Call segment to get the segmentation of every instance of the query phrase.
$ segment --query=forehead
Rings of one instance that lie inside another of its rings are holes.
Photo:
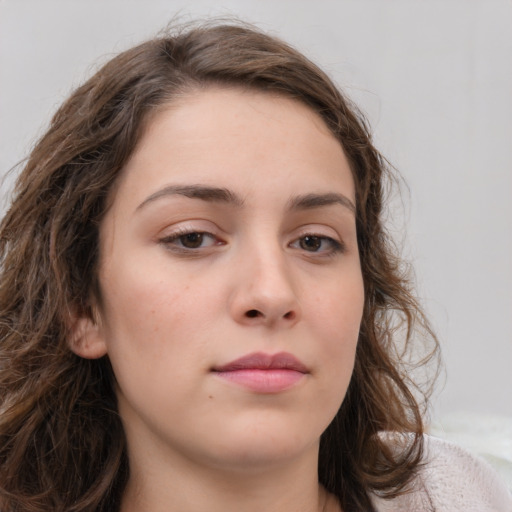
[[[341,145],[318,114],[299,101],[273,94],[245,89],[227,88],[212,88],[190,92],[155,112],[148,121],[144,132],[120,178],[118,192],[131,184],[135,194],[150,193],[152,188],[167,184],[194,183],[240,187],[243,195],[264,184],[268,187],[282,189],[300,184],[305,188],[329,188],[335,186],[343,188],[342,192],[353,198],[354,194],[352,175]]]

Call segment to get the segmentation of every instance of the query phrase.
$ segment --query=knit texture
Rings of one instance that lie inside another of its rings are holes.
[[[411,492],[390,501],[375,497],[373,501],[377,512],[450,512],[454,511],[473,512],[512,512],[512,495],[491,466],[485,461],[474,456],[458,446],[440,439],[426,436],[425,441],[425,459],[426,463],[419,472]]]

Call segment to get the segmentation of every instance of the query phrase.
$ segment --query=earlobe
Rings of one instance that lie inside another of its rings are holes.
[[[70,332],[69,347],[76,355],[88,359],[96,359],[102,357],[107,354],[107,349],[101,327],[99,323],[88,317],[81,317],[76,319]]]

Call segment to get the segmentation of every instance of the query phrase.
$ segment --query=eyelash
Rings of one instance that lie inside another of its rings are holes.
[[[181,229],[168,236],[162,238],[158,241],[171,250],[190,255],[198,254],[198,250],[204,249],[204,247],[199,247],[195,248],[191,247],[187,247],[182,244],[178,246],[175,242],[187,236],[194,235],[201,235],[202,240],[206,237],[213,239],[211,246],[222,245],[226,244],[216,236],[214,234],[204,231],[189,229]]]
[[[162,238],[158,241],[170,250],[188,255],[199,255],[200,250],[213,246],[225,245],[225,243],[215,235],[209,232],[190,229],[183,229],[175,232],[168,236]],[[338,254],[343,254],[346,249],[344,243],[328,236],[314,233],[304,233],[287,246],[298,249],[310,254],[317,255],[324,257],[332,257]],[[295,247],[293,246],[308,238],[315,239],[320,242],[321,246],[326,243],[330,245],[330,249],[322,251],[309,251],[301,247]],[[192,235],[201,235],[201,242],[207,237],[212,239],[213,243],[205,247],[204,246],[194,247],[187,247],[183,245],[183,238]],[[180,240],[181,246],[175,243]]]
[[[320,242],[321,246],[327,243],[330,247],[329,249],[322,251],[309,251],[300,246],[298,249],[303,250],[307,253],[318,255],[325,257],[332,257],[338,254],[343,254],[346,249],[344,243],[333,238],[325,235],[313,233],[304,233],[290,244],[291,247],[295,244],[300,244],[300,242],[309,238],[311,239],[315,239]]]

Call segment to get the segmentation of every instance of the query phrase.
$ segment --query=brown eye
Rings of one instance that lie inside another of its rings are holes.
[[[301,249],[303,249],[307,251],[314,252],[318,251],[321,247],[323,238],[316,236],[305,236],[301,238],[299,244]]]
[[[293,241],[290,245],[290,247],[316,255],[324,257],[344,253],[345,249],[343,242],[334,239],[328,236],[313,234],[307,234]]]
[[[225,245],[225,243],[213,234],[207,232],[197,231],[178,231],[159,240],[160,243],[170,250],[184,254],[193,254],[198,255],[203,253],[203,250],[219,245]]]
[[[188,248],[193,249],[201,247],[204,237],[204,233],[195,232],[191,232],[193,233],[188,233],[181,236],[179,238],[182,246]]]

